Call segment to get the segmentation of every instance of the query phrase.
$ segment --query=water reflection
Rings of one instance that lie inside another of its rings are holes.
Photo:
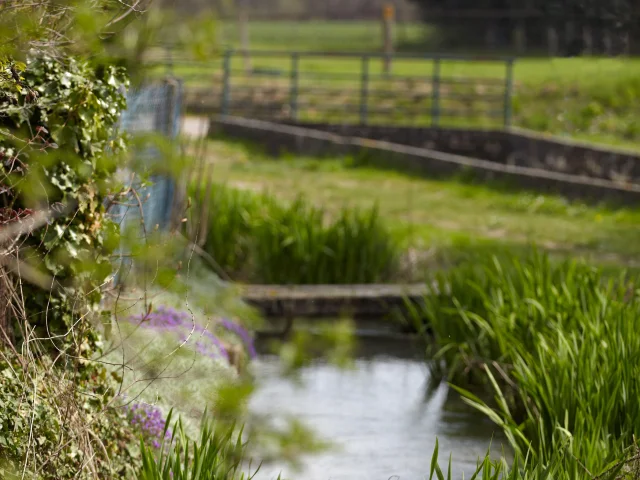
[[[301,375],[302,383],[298,385],[279,377],[279,366],[276,357],[263,356],[256,364],[256,375],[262,380],[250,407],[255,413],[268,416],[274,421],[290,415],[302,420],[324,438],[336,443],[339,449],[304,459],[302,472],[294,472],[284,464],[264,464],[256,480],[274,479],[281,471],[286,478],[299,478],[307,480],[376,479],[385,480],[393,476],[409,480],[426,478],[437,436],[439,440],[442,466],[447,463],[449,452],[453,454],[453,472],[455,478],[460,478],[463,471],[467,479],[474,470],[477,458],[485,454],[493,438],[493,451],[498,454],[503,440],[493,424],[461,402],[457,393],[450,390],[446,384],[432,385],[422,356],[424,351],[419,345],[404,341],[388,342],[370,339],[361,342],[354,369],[345,371],[319,361],[304,369]]]

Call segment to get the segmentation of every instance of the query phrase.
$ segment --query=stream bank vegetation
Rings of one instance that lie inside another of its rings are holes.
[[[560,478],[565,479],[638,478],[640,407],[637,398],[640,387],[640,339],[636,333],[640,316],[640,292],[637,288],[637,279],[624,274],[615,279],[605,278],[600,270],[578,261],[552,262],[543,254],[534,252],[524,259],[481,257],[441,275],[420,312],[414,311],[423,331],[428,324],[433,347],[428,351],[432,373],[450,382],[468,403],[484,413],[502,428],[521,464],[516,461],[505,478]],[[494,397],[490,403],[481,400],[488,395]]]
[[[215,278],[202,272],[183,240],[149,230],[146,235],[129,235],[115,220],[111,208],[117,204],[144,212],[140,193],[117,178],[117,169],[135,164],[139,146],[165,152],[167,143],[158,138],[135,139],[118,129],[132,76],[143,81],[136,59],[150,37],[149,25],[136,23],[150,2],[140,1],[133,6],[119,0],[0,1],[0,378],[0,479],[213,478],[241,478],[250,454],[246,441],[258,438],[292,452],[291,444],[314,446],[308,431],[298,424],[277,430],[239,428],[248,418],[245,404],[255,385],[245,370],[254,352],[247,319],[255,315]],[[145,182],[154,172],[137,171]],[[172,405],[182,408],[165,420]]]

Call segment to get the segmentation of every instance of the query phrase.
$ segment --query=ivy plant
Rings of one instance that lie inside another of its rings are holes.
[[[52,284],[26,288],[30,291],[25,296],[27,312],[40,312],[29,319],[32,325],[51,334],[65,335],[72,327],[79,328],[75,321],[95,309],[100,299],[100,286],[111,272],[110,255],[115,245],[117,231],[105,213],[105,197],[115,165],[113,160],[125,147],[124,137],[114,133],[121,112],[126,106],[124,91],[128,83],[124,70],[113,67],[93,68],[89,63],[69,58],[63,61],[45,55],[29,58],[26,65],[7,61],[2,65],[0,107],[0,165],[2,182],[0,200],[5,208],[15,211],[53,210],[53,219],[45,227],[33,231],[22,246],[30,253],[25,255],[29,264],[53,279]],[[56,211],[66,213],[55,218]]]

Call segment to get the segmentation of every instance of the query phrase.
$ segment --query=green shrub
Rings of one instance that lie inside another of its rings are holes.
[[[115,167],[113,154],[123,151],[124,139],[116,133],[116,125],[126,104],[122,90],[129,84],[124,71],[114,67],[95,68],[88,62],[69,58],[64,61],[45,55],[34,55],[25,65],[0,59],[0,71],[19,71],[15,93],[0,82],[0,157],[5,159],[0,168],[5,183],[0,199],[4,206],[1,223],[6,224],[7,210],[34,212],[48,209],[63,213],[49,222],[48,228],[38,228],[21,245],[22,255],[33,268],[55,277],[57,284],[66,285],[64,289],[51,289],[51,283],[35,286],[25,283],[25,308],[29,313],[30,324],[43,336],[65,333],[79,318],[88,318],[87,313],[95,309],[101,298],[99,287],[111,272],[110,255],[114,248],[115,225],[106,215],[104,203],[107,187]],[[84,322],[75,329],[84,331],[94,341],[94,332]],[[17,335],[21,319],[15,319]]]
[[[115,226],[107,217],[104,204],[106,190],[115,165],[110,154],[121,152],[125,144],[115,128],[126,102],[122,90],[129,83],[123,70],[110,66],[98,67],[80,59],[32,52],[25,64],[0,55],[0,153],[3,182],[1,197],[0,230],[20,219],[26,224],[40,213],[52,212],[49,218],[29,234],[4,243],[2,255],[7,261],[1,269],[2,311],[0,315],[0,385],[0,479],[18,473],[20,478],[102,478],[131,476],[136,465],[134,439],[124,416],[110,405],[116,388],[103,364],[87,360],[100,353],[100,339],[94,323],[101,298],[101,287],[111,272],[110,254],[114,246]],[[12,267],[11,260],[25,262],[18,268]],[[40,13],[35,6],[28,11],[36,17]],[[67,23],[61,9],[59,23]]]

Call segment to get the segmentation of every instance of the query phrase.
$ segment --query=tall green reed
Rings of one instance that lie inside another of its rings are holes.
[[[137,478],[143,480],[241,480],[253,478],[241,471],[246,446],[242,441],[242,431],[238,431],[232,426],[221,428],[208,418],[206,412],[201,424],[200,435],[196,441],[186,435],[180,419],[171,424],[172,418],[171,411],[166,420],[163,437],[168,438],[161,444],[159,452],[141,442],[142,467]],[[166,434],[172,426],[171,436]]]
[[[388,281],[397,273],[399,266],[399,246],[379,216],[377,208],[362,210],[344,207],[335,217],[330,217],[323,209],[315,207],[302,196],[289,204],[279,201],[274,195],[237,190],[221,184],[215,184],[209,205],[200,207],[208,209],[208,232],[203,247],[233,278],[263,283],[279,284],[333,284],[372,283]]]
[[[196,217],[200,217],[199,209],[205,208],[208,222],[203,248],[211,255],[225,272],[240,272],[248,262],[252,247],[251,237],[255,220],[266,207],[261,197],[247,191],[229,188],[219,185],[214,185],[208,204],[199,206],[196,210]]]
[[[476,468],[469,478],[473,480],[554,480],[558,479],[567,480],[632,480],[640,477],[640,466],[636,461],[635,451],[629,449],[621,460],[612,464],[597,476],[585,470],[584,465],[575,457],[557,455],[545,464],[538,461],[531,455],[523,456],[517,454],[509,465],[504,458],[492,459],[489,452],[482,458],[478,459]],[[437,439],[432,455],[429,473],[429,480],[452,480],[454,477],[452,473],[452,455],[449,456],[446,476],[439,463],[439,448]]]
[[[599,270],[575,261],[552,264],[546,256],[534,253],[528,259],[499,261],[495,258],[483,258],[440,276],[432,294],[426,298],[422,315],[432,330],[435,346],[431,352],[433,374],[444,374],[461,392],[468,402],[488,415],[503,428],[517,453],[524,456],[528,451],[542,466],[560,461],[568,469],[567,459],[577,459],[569,470],[579,477],[590,472],[594,475],[625,456],[625,449],[634,444],[640,430],[640,336],[635,333],[640,326],[640,301],[623,277],[615,281],[606,281]],[[468,391],[473,389],[493,393],[495,397],[490,406]]]

